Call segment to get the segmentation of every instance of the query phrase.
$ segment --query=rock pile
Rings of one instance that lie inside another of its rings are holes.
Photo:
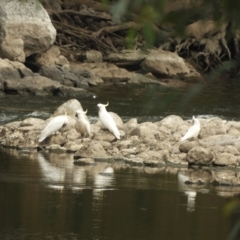
[[[74,124],[76,120],[74,116],[74,112],[83,108],[78,100],[72,99],[60,106],[53,114],[55,116],[69,112],[69,117],[71,124],[67,127],[62,128],[57,132],[49,137],[41,143],[38,142],[39,135],[51,118],[45,121],[38,118],[31,118],[6,124],[0,127],[0,142],[3,147],[22,149],[37,149],[41,151],[74,153],[75,164],[93,164],[97,161],[123,161],[131,165],[158,167],[167,165],[184,166],[194,165],[212,167],[218,166],[225,167],[238,167],[240,163],[239,150],[240,152],[240,123],[235,121],[227,121],[219,118],[203,119],[199,119],[202,127],[198,138],[188,140],[180,142],[181,137],[185,134],[191,123],[190,121],[185,121],[179,116],[171,115],[157,122],[146,122],[140,123],[134,118],[124,123],[120,117],[115,113],[111,113],[115,120],[120,131],[121,139],[117,140],[114,135],[104,128],[100,122],[91,123],[91,136],[86,138],[76,131]]]

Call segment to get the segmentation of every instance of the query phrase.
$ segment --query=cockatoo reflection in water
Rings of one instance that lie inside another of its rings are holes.
[[[87,109],[85,112],[81,110],[77,110],[75,115],[77,118],[77,120],[75,124],[75,128],[81,135],[82,136],[84,137],[88,135],[89,137],[90,135],[90,123],[86,115],[87,111]]]
[[[96,105],[99,108],[98,113],[101,123],[111,132],[114,134],[117,139],[120,139],[120,134],[115,122],[111,115],[107,112],[106,107],[107,105],[108,107],[108,103],[105,105],[100,103]]]
[[[182,137],[180,141],[182,141],[195,137],[197,137],[199,133],[201,128],[199,120],[193,116],[192,119],[193,124],[188,130],[186,134]]]
[[[40,135],[39,140],[37,141],[41,142],[47,138],[49,136],[56,132],[60,129],[65,125],[67,125],[69,121],[68,122],[68,117],[65,113],[65,115],[55,116],[57,117],[52,118],[48,124],[44,129]]]

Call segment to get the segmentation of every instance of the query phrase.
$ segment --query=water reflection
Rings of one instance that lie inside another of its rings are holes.
[[[187,210],[188,212],[192,212],[195,211],[195,204],[197,193],[197,191],[193,188],[190,187],[186,185],[186,182],[189,181],[189,176],[185,174],[187,173],[185,172],[179,172],[178,174],[178,178],[179,190],[184,192],[187,197]]]
[[[113,168],[106,163],[97,164],[93,166],[75,166],[73,163],[73,155],[71,154],[40,153],[36,156],[38,161],[42,175],[41,179],[47,187],[59,190],[63,190],[65,188],[69,189],[70,187],[73,191],[77,191],[93,184],[94,188],[94,193],[100,192],[105,190],[114,185],[114,172]]]
[[[163,239],[224,239],[228,230],[227,220],[222,218],[222,209],[229,197],[240,193],[240,188],[214,187],[209,185],[213,172],[208,170],[166,167],[159,168],[141,167],[134,167],[119,162],[111,163],[98,163],[93,166],[78,166],[73,164],[73,156],[69,154],[61,154],[34,152],[0,151],[0,206],[2,210],[0,217],[0,239],[65,239],[98,239],[113,240],[124,239],[128,240]],[[195,184],[187,184],[191,180]]]

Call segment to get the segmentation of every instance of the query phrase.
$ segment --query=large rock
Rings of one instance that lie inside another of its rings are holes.
[[[73,117],[74,119],[77,110],[83,110],[81,103],[76,99],[72,99],[65,102],[57,108],[53,114],[53,116],[63,115],[68,114],[66,115]]]
[[[199,141],[201,146],[203,147],[222,146],[233,145],[238,143],[239,141],[239,137],[234,135],[224,134],[218,134],[220,135],[215,135],[206,137],[202,139]],[[214,132],[217,130],[211,130]]]
[[[240,185],[239,175],[238,177],[235,172],[230,170],[221,170],[223,171],[218,171],[214,172],[213,179],[211,182],[213,185]]]
[[[0,27],[1,31],[0,40],[0,56],[11,60],[15,60],[21,62],[25,62],[26,57],[36,53],[41,53],[47,50],[54,43],[56,36],[56,31],[51,22],[49,16],[46,11],[38,1],[32,0],[21,1],[17,0],[0,0]]]
[[[79,80],[77,76],[74,74],[63,68],[56,66],[44,66],[40,68],[39,73],[40,75],[51,79],[65,86],[73,87],[77,87],[79,84],[78,85]]]
[[[190,164],[201,165],[210,165],[212,163],[214,156],[212,152],[208,150],[198,146],[197,146],[193,148],[187,153],[186,159]]]
[[[0,58],[0,81],[3,80],[3,81],[10,78],[22,78],[28,76],[33,76],[34,74],[32,71],[23,64],[19,62],[15,61],[9,61],[8,59],[4,59]]]
[[[136,76],[136,74],[132,72],[127,71],[126,69],[120,68],[113,64],[104,62],[100,62],[98,63],[84,63],[80,65],[78,64],[73,63],[70,65],[70,69],[74,71],[74,69],[79,68],[77,69],[87,70],[91,72],[105,81],[120,82],[126,82],[132,78]]]
[[[213,162],[214,165],[223,166],[236,166],[238,165],[238,161],[237,157],[232,154],[224,152],[225,153],[222,153],[216,154],[215,158]]]
[[[183,119],[180,117],[175,115],[172,115],[168,116],[161,120],[162,121],[160,121],[154,123],[158,125],[157,126],[161,127],[163,126],[169,129],[173,132],[177,130],[177,128],[183,124]]]
[[[69,69],[69,63],[67,59],[62,55],[61,54],[60,49],[56,46],[52,46],[51,48],[46,51],[42,53],[36,54],[34,57],[34,62],[40,66],[44,66],[53,67],[57,65],[62,67],[65,69]]]
[[[105,57],[105,60],[109,62],[111,62],[119,66],[126,66],[139,64],[147,57],[148,53],[143,51],[139,49],[140,50],[124,50],[118,53],[111,53]]]
[[[228,128],[223,120],[219,118],[214,118],[207,120],[205,123],[201,124],[201,129],[200,134],[199,134],[201,138],[214,135],[222,134],[226,134],[228,129]]]
[[[13,78],[4,80],[4,92],[9,94],[30,95],[45,96],[49,95],[54,96],[58,96],[79,97],[83,97],[92,96],[93,94],[84,89],[64,86],[55,81],[52,81],[51,79],[38,75],[34,75],[36,76],[28,76],[21,79],[15,79]]]
[[[189,78],[187,79],[194,78],[200,80],[201,78],[200,74],[188,63],[182,58],[178,56],[177,52],[172,52],[160,50],[153,50],[147,57],[143,62],[141,65],[144,70],[151,72],[154,76],[163,78]]]

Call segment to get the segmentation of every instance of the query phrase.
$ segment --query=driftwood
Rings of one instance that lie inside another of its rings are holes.
[[[130,10],[131,16],[121,22],[117,23],[113,21],[113,17],[110,12],[110,7],[98,1],[90,0],[62,0],[61,6],[53,8],[47,9],[54,25],[57,30],[57,36],[55,44],[58,45],[63,52],[69,55],[78,56],[87,51],[92,49],[100,51],[105,58],[110,53],[117,53],[125,49],[128,44],[128,34],[129,30],[134,30],[136,34],[134,39],[130,39],[131,43],[131,48],[135,50],[146,47],[146,40],[141,36],[142,25],[134,21],[138,17],[138,13]],[[175,51],[184,58],[188,58],[196,63],[200,70],[207,71],[226,60],[230,60],[233,55],[230,50],[226,40],[226,36],[229,30],[229,23],[225,21],[201,20],[197,20],[186,26],[184,36],[176,36],[174,30],[174,25],[172,24],[157,22],[152,22],[152,29],[162,41],[151,47],[158,47],[165,50]],[[179,11],[191,12],[191,1],[187,0],[181,0],[179,1],[167,1],[166,12]],[[232,35],[235,58],[240,56],[239,44],[240,40],[240,31],[235,31]],[[200,7],[202,2],[201,0],[196,0],[194,7]],[[51,0],[53,6],[53,2],[58,0]]]
[[[85,6],[79,10],[67,9],[59,11],[49,10],[48,11],[54,25],[57,30],[57,36],[56,43],[60,48],[61,50],[70,52],[75,53],[93,49],[101,51],[104,55],[113,52],[117,52],[125,48],[126,43],[126,39],[121,34],[121,32],[126,31],[130,29],[140,30],[142,26],[134,22],[129,22],[117,24],[114,25],[111,23],[112,17],[109,13],[105,12],[98,12],[94,10],[88,8]],[[143,45],[140,42],[139,45]]]
[[[228,47],[225,37],[227,31],[228,23],[221,23],[215,22],[211,20],[205,21],[200,20],[187,26],[185,32],[187,33],[183,39],[175,48],[179,55],[183,56],[192,57],[203,70],[206,71],[210,68],[220,63],[221,63],[221,59],[227,56],[228,60],[232,59],[231,58],[231,53]]]

